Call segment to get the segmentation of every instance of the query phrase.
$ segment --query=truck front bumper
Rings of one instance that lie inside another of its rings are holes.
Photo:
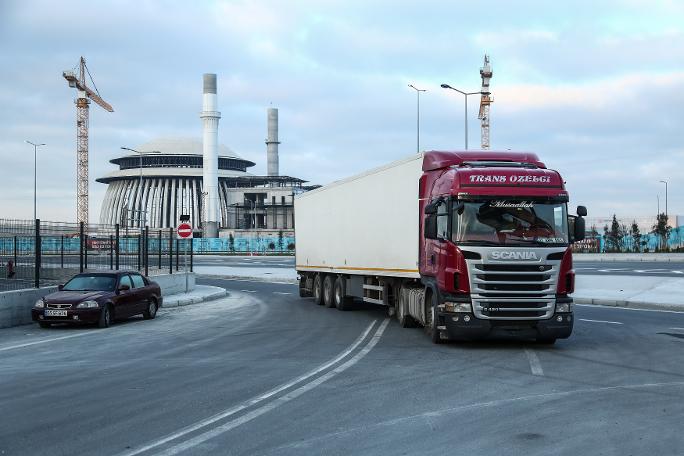
[[[471,313],[438,313],[439,326],[443,327],[449,338],[456,340],[472,340],[500,336],[514,336],[522,338],[548,338],[561,339],[568,338],[572,332],[575,314],[571,313],[556,313],[550,319],[540,320],[490,320],[478,319]]]

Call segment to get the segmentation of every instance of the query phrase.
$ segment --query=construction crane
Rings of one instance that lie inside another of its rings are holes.
[[[67,81],[70,87],[77,89],[78,94],[75,100],[77,111],[77,120],[76,124],[77,132],[77,221],[88,224],[88,139],[89,109],[90,99],[107,111],[113,113],[113,107],[102,99],[86,65],[85,59],[81,56],[78,71],[64,71],[63,76]],[[86,84],[86,73],[92,84],[94,91],[89,88]]]
[[[481,149],[486,150],[490,148],[490,105],[493,101],[490,95],[490,90],[489,86],[493,73],[489,60],[489,56],[485,54],[484,59],[484,65],[480,69],[480,73],[482,81],[481,94],[481,100],[479,113],[478,117],[481,121]]]

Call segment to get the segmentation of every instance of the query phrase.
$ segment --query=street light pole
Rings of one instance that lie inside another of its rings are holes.
[[[34,192],[33,219],[36,220],[37,218],[37,160],[37,147],[47,145],[43,143],[37,144],[27,140],[25,142],[33,146],[34,148]]]
[[[451,86],[447,84],[441,84],[441,87],[445,89],[450,89],[455,91],[464,95],[464,99],[465,103],[464,102],[465,113],[464,117],[465,121],[464,120],[465,138],[465,150],[468,150],[468,115],[467,100],[469,95],[481,94],[483,92],[465,92]]]
[[[665,185],[665,194],[666,192],[665,199],[665,213],[667,218],[668,216],[668,182],[664,180],[660,180],[660,183],[664,183]]]
[[[417,153],[420,153],[420,93],[425,91],[426,93],[427,89],[420,89],[416,88],[413,84],[408,84],[408,86],[415,90],[417,95]]]

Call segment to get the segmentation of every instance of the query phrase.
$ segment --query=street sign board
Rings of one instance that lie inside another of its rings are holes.
[[[177,229],[177,233],[178,237],[184,239],[193,237],[193,232],[192,227],[190,224],[186,223],[182,223],[178,225]]]

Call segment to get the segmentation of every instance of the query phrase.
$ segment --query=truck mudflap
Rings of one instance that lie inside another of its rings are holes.
[[[505,336],[513,336],[524,338],[563,339],[570,336],[573,330],[574,318],[574,313],[556,313],[550,319],[540,320],[485,320],[476,318],[472,313],[460,313],[438,312],[438,327],[445,337],[454,340],[474,340],[488,337]]]

